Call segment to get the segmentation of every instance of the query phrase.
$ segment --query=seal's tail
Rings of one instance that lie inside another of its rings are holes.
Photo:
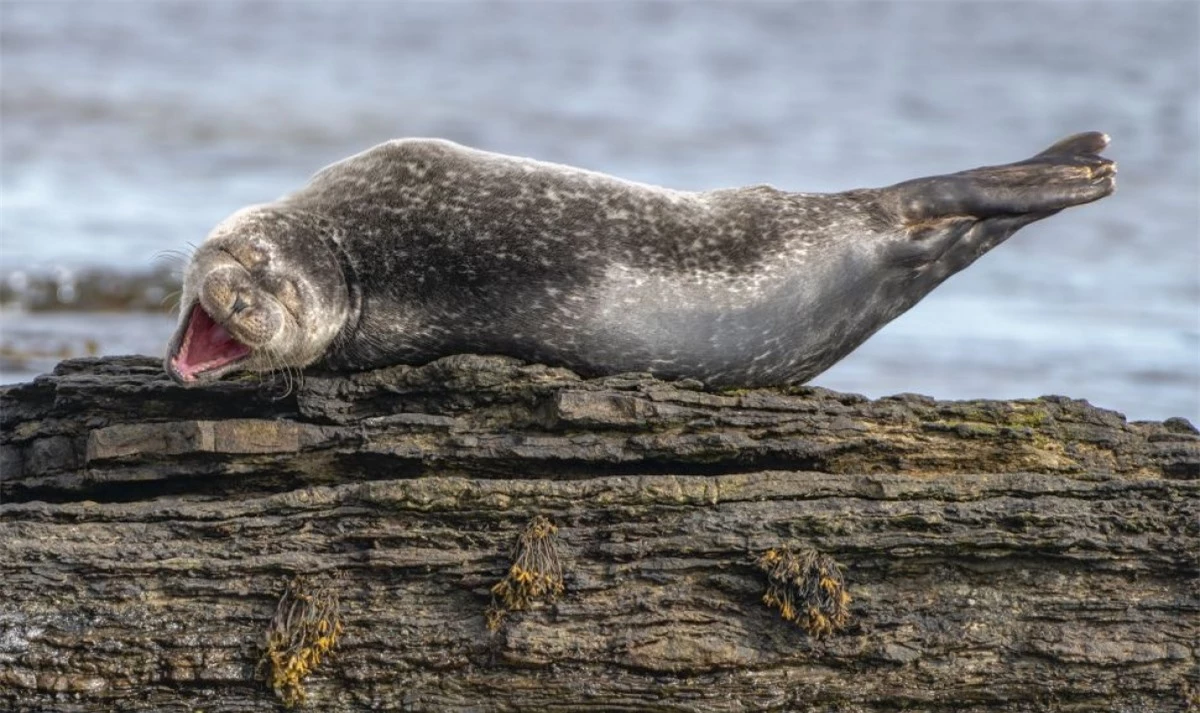
[[[1109,144],[1109,136],[1099,132],[1086,132],[1067,137],[1031,158],[1016,163],[978,168],[948,175],[917,179],[896,185],[900,213],[906,222],[913,223],[950,218],[986,219],[1005,216],[1024,216],[1023,224],[1051,215],[1065,208],[1094,201],[1111,194],[1115,188],[1116,164],[1098,154]]]

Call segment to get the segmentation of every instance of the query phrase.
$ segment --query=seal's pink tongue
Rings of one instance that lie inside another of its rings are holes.
[[[223,366],[248,354],[250,349],[231,337],[225,328],[215,322],[198,303],[193,310],[178,354],[174,360],[174,365],[185,380],[193,380],[198,373]]]

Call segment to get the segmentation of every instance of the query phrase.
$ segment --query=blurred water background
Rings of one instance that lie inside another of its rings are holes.
[[[0,292],[0,383],[29,379],[68,354],[161,352],[173,320],[157,307],[168,287],[154,276],[156,252],[185,249],[236,208],[293,191],[322,166],[394,136],[440,136],[482,148],[582,166],[645,182],[693,190],[765,182],[791,190],[832,191],[1022,159],[1072,131],[1099,129],[1112,134],[1121,176],[1116,196],[1031,226],[939,289],[814,383],[870,396],[916,391],[940,398],[1013,398],[1064,393],[1141,419],[1200,416],[1200,4],[1193,2],[793,2],[689,3],[555,2],[487,3],[0,2]]]

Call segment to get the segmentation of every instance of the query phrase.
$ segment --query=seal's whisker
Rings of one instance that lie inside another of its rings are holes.
[[[191,250],[186,251],[177,249],[165,249],[157,251],[153,254],[152,259],[155,263],[167,263],[173,266],[182,266],[191,258],[195,251],[194,245]]]
[[[178,290],[174,290],[166,293],[160,302],[160,306],[167,308],[169,312],[176,312],[180,307],[180,299],[182,295],[182,289]]]
[[[182,281],[187,267],[196,252],[196,247],[189,244],[190,250],[166,249],[156,252],[152,258],[152,263],[159,269],[165,268],[170,276],[176,280]]]
[[[280,399],[285,398],[291,391],[290,377],[286,365],[281,357],[272,348],[265,348],[263,352],[268,361],[269,367],[269,372],[273,382],[277,383],[278,379],[275,377],[281,377],[284,383],[285,391],[283,395],[274,398]]]
[[[284,357],[271,348],[264,348],[263,353],[268,362],[268,373],[273,377],[277,376],[283,379],[284,387],[284,393],[275,398],[279,399],[288,398],[296,389],[300,373],[299,369],[288,364]]]

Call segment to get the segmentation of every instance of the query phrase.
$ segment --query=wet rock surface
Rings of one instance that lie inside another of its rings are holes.
[[[666,383],[638,374],[585,381],[569,371],[467,354],[420,367],[400,367],[350,376],[309,374],[301,383],[247,378],[199,390],[181,390],[146,356],[64,361],[53,374],[0,391],[0,576],[0,708],[15,710],[276,710],[280,702],[254,671],[284,583],[296,575],[338,575],[342,631],[337,648],[305,682],[308,707],[317,710],[880,710],[1186,710],[1196,702],[1200,603],[1195,554],[1200,548],[1200,436],[1187,420],[1128,423],[1118,414],[1060,397],[1008,402],[940,402],[913,394],[875,400],[818,389],[709,391],[696,382]],[[851,601],[846,628],[815,639],[762,604],[767,582],[754,559],[779,546],[813,549],[840,562]],[[513,539],[538,515],[555,523],[564,594],[508,616],[494,633],[484,620],[494,585],[508,570]]]

